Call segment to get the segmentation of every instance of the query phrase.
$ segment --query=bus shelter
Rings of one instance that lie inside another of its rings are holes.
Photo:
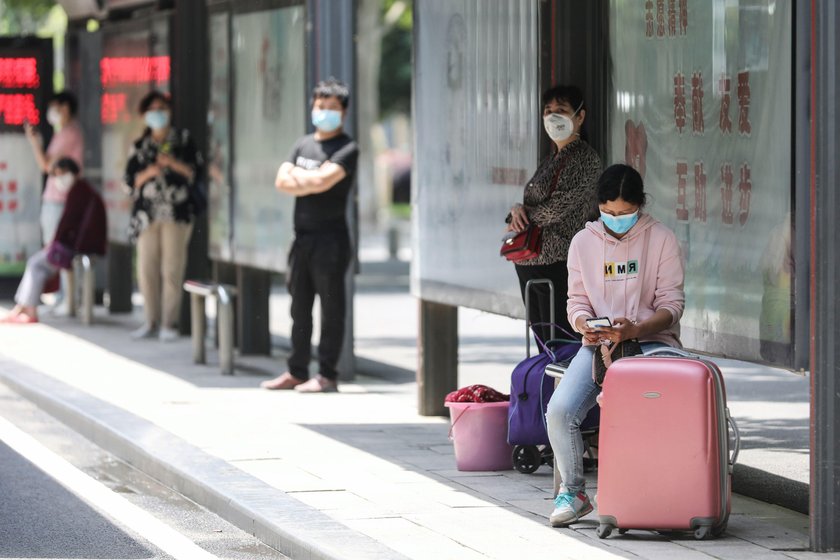
[[[419,409],[423,414],[441,414],[444,396],[457,385],[457,307],[462,306],[520,318],[524,311],[513,267],[498,255],[506,214],[549,147],[541,128],[540,93],[557,82],[580,86],[588,107],[584,135],[606,165],[623,161],[638,169],[651,196],[647,211],[676,232],[685,257],[687,302],[681,326],[684,345],[699,352],[774,365],[803,373],[810,371],[812,387],[811,507],[814,550],[840,549],[840,532],[837,528],[840,469],[836,446],[840,423],[834,319],[837,305],[834,290],[836,183],[838,61],[835,40],[839,13],[834,3],[760,0],[532,1],[429,0],[415,4],[415,146],[412,291],[420,300]]]

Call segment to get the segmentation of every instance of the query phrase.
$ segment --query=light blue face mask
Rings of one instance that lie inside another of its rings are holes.
[[[312,123],[315,127],[323,132],[332,132],[338,129],[342,124],[342,114],[340,111],[330,110],[316,110],[318,109],[312,111]]]
[[[602,212],[600,213],[602,221],[608,229],[617,234],[623,234],[627,232],[637,223],[639,216],[638,210],[635,212],[627,215],[615,216]]]
[[[169,111],[163,110],[149,110],[144,115],[144,119],[147,126],[153,130],[158,130],[166,128],[169,124],[170,120],[170,115]]]

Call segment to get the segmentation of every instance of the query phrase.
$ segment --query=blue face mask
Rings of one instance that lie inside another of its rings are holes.
[[[169,111],[163,110],[149,110],[144,115],[144,119],[147,126],[153,130],[158,130],[166,128],[169,124],[170,120],[170,115]]]
[[[342,114],[340,111],[330,110],[316,110],[318,109],[312,111],[312,123],[315,127],[323,132],[332,132],[338,129],[342,124]]]
[[[617,234],[623,234],[627,232],[637,223],[639,216],[638,210],[635,212],[627,215],[615,216],[602,212],[600,213],[602,221],[608,229]]]

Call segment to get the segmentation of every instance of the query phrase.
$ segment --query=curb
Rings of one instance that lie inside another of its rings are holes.
[[[318,510],[306,505],[283,492],[207,453],[150,422],[6,357],[0,357],[0,380],[16,392],[102,448],[295,560],[402,560],[406,557],[367,536],[352,530]]]
[[[794,480],[747,465],[735,464],[732,479],[733,492],[765,502],[777,505],[809,516],[810,491],[809,484]]]

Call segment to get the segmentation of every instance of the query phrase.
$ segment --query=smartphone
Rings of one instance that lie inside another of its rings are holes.
[[[599,317],[597,318],[593,318],[586,320],[586,325],[591,329],[597,329],[600,327],[611,327],[612,325],[611,320],[607,317]]]

